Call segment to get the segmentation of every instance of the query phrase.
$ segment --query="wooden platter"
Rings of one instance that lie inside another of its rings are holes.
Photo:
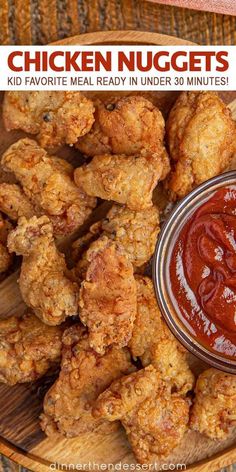
[[[39,428],[38,417],[42,409],[42,402],[45,393],[54,379],[52,376],[47,376],[34,384],[19,385],[11,388],[0,383],[0,451],[11,459],[35,472],[44,472],[50,470],[60,469],[60,464],[73,464],[76,471],[76,465],[86,466],[92,470],[97,470],[97,464],[136,464],[135,460],[122,428],[109,435],[103,435],[95,433],[84,434],[77,438],[71,439],[46,438]],[[183,465],[182,470],[186,470],[204,472],[214,472],[221,468],[236,462],[236,431],[225,442],[214,442],[195,432],[188,432],[182,443],[165,462],[173,469],[174,464]],[[180,39],[153,33],[134,32],[130,31],[118,32],[103,32],[87,34],[70,38],[59,43],[62,44],[132,44],[181,45],[190,43]],[[15,314],[21,314],[25,308],[17,284],[18,272],[12,274],[0,284],[0,316],[5,317]],[[166,115],[179,92],[172,92],[157,92],[145,93],[162,111]],[[24,134],[17,132],[6,133],[0,120],[0,155],[13,142]],[[221,95],[230,106],[236,120],[236,92],[228,92]],[[67,148],[60,151],[59,155],[66,157],[73,161],[76,153]],[[193,370],[199,373],[205,366],[195,358],[191,359]],[[0,181],[5,178],[0,172]],[[100,99],[108,93],[100,94]],[[233,166],[236,170],[236,161]]]

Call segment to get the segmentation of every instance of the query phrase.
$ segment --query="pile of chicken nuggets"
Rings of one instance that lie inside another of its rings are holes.
[[[14,316],[0,321],[0,381],[9,385],[35,381],[53,367],[60,366],[59,376],[46,394],[40,420],[42,429],[47,435],[58,434],[71,438],[92,431],[110,432],[119,421],[123,425],[136,458],[141,463],[150,463],[166,457],[178,446],[189,429],[195,430],[213,439],[225,439],[236,421],[236,377],[211,368],[206,370],[196,379],[190,368],[188,354],[171,333],[163,320],[156,300],[152,281],[146,274],[145,270],[153,254],[160,229],[160,210],[153,203],[153,191],[160,182],[173,203],[183,197],[197,185],[227,169],[236,150],[236,130],[230,112],[214,92],[184,92],[180,94],[166,121],[157,107],[139,94],[94,102],[79,92],[7,92],[4,97],[3,120],[7,130],[20,129],[31,135],[12,144],[2,155],[1,164],[3,171],[13,174],[17,183],[0,183],[0,274],[6,273],[16,255],[22,258],[19,281],[22,297],[29,310],[22,316]],[[101,199],[111,202],[108,213],[70,246],[73,267],[69,267],[66,257],[59,249],[59,241],[77,231],[91,216]],[[57,157],[57,150],[64,145],[74,146],[79,154],[83,154],[85,163],[74,169],[65,159]]]

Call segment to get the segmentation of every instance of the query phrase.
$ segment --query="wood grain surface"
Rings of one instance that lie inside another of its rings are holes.
[[[236,44],[236,17],[169,6],[140,0],[7,0],[0,0],[0,44],[43,44],[77,34],[96,31],[117,30],[132,30],[153,31],[165,34],[177,36],[201,44]]]
[[[60,463],[85,464],[94,461],[98,464],[117,463],[134,464],[135,461],[124,433],[121,429],[108,436],[91,433],[69,440],[57,437],[51,438],[46,438],[39,428],[38,417],[42,409],[42,403],[45,392],[53,381],[55,377],[51,374],[33,384],[8,387],[0,384],[0,398],[5,398],[0,403],[0,434],[1,438],[0,451],[16,461],[36,472],[47,472],[49,464],[56,461]],[[189,463],[191,472],[216,472],[220,467],[231,463],[236,460],[236,451],[234,447],[235,439],[235,433],[222,443],[212,441],[195,432],[189,432],[182,444],[174,453],[170,459],[170,463]],[[17,274],[13,274],[0,285],[1,305],[1,311],[5,317],[15,312],[19,314],[25,309],[17,286]],[[236,99],[230,106],[236,118]],[[4,464],[4,472],[8,470],[14,471],[16,467],[14,463],[6,467],[13,467],[13,469],[7,469]],[[166,102],[162,99],[161,106],[162,110],[166,110]],[[150,97],[158,104],[160,95]],[[199,361],[195,360],[193,369],[199,369]],[[9,132],[8,139],[15,139]],[[168,94],[168,101],[173,99]],[[227,101],[232,98],[231,92]],[[202,461],[198,462],[201,457]]]

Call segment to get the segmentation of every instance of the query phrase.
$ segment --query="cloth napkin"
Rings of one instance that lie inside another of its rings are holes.
[[[203,11],[209,11],[224,14],[236,16],[236,0],[148,0],[157,3],[176,6],[183,7],[191,9],[195,9]]]

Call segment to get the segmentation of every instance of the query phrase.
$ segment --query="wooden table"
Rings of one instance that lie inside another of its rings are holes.
[[[45,44],[52,41],[80,33],[92,32],[102,30],[130,30],[153,31],[164,34],[173,35],[201,44],[236,44],[236,17],[202,12],[155,4],[140,0],[15,0],[15,7],[12,7],[12,2],[5,0],[1,0],[0,13],[0,44]],[[27,471],[0,455],[0,472]],[[236,466],[232,466],[220,472],[231,472],[236,471]]]

